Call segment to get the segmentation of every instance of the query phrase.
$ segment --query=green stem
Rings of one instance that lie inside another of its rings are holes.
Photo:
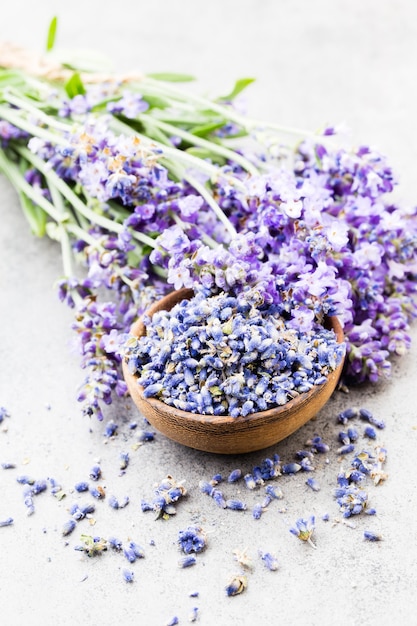
[[[21,174],[18,168],[7,158],[2,150],[0,150],[0,168],[16,189],[22,191],[27,196],[36,204],[42,208],[55,222],[60,223],[67,220],[70,217],[68,213],[63,214],[52,205],[45,197],[29,184],[27,182]]]
[[[255,176],[259,175],[259,171],[245,158],[238,153],[230,149],[195,135],[176,126],[170,124],[151,116],[152,115],[140,114],[140,120],[144,119],[147,124],[153,125],[170,134],[178,136],[192,144],[206,149],[212,153],[222,156],[228,160],[238,164],[249,173]]]
[[[3,91],[4,99],[11,104],[30,113],[48,126],[52,127],[61,132],[68,132],[70,129],[69,125],[61,122],[52,116],[49,115],[40,109],[33,105],[32,101],[17,94],[11,87]]]
[[[98,214],[88,207],[66,183],[52,170],[47,167],[44,161],[32,153],[25,147],[18,147],[17,151],[45,176],[46,180],[50,180],[53,184],[73,207],[77,211],[91,222],[100,226],[111,232],[122,233],[124,229],[122,225],[103,216]],[[155,244],[154,240],[145,234],[134,231],[133,236],[139,241],[154,248]]]
[[[58,145],[68,146],[69,144],[68,140],[61,136],[50,132],[43,128],[33,124],[20,115],[17,111],[6,106],[0,105],[0,119],[4,119],[20,129],[29,133],[31,135],[43,139],[48,142]]]

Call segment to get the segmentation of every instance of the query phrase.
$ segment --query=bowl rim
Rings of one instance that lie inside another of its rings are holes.
[[[125,381],[136,385],[136,389],[141,401],[147,403],[160,413],[171,414],[190,422],[197,422],[201,424],[225,424],[229,423],[242,424],[254,423],[260,420],[264,422],[269,420],[275,422],[281,418],[285,418],[295,409],[299,409],[304,404],[309,404],[314,398],[318,397],[328,389],[329,383],[335,387],[339,378],[344,365],[345,357],[343,357],[337,368],[329,373],[325,382],[319,385],[315,385],[308,392],[304,392],[282,405],[270,408],[264,411],[253,412],[245,416],[233,417],[229,415],[221,415],[217,416],[190,412],[179,409],[153,397],[146,398],[143,394],[144,388],[137,382],[138,377],[130,372],[125,359],[121,360]],[[138,338],[145,334],[145,328],[144,319],[161,310],[167,310],[167,303],[171,308],[177,303],[185,299],[190,299],[194,293],[193,289],[185,288],[173,291],[153,303],[131,326],[130,333]],[[345,343],[343,328],[337,316],[325,316],[328,326],[335,331],[338,344]]]

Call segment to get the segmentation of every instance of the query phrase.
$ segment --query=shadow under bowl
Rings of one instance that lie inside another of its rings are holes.
[[[308,392],[303,393],[281,406],[250,414],[246,417],[216,416],[193,413],[180,410],[154,398],[144,398],[143,388],[138,382],[138,377],[130,373],[127,364],[123,361],[123,373],[130,395],[143,416],[160,432],[172,440],[189,447],[203,451],[221,454],[241,454],[264,449],[288,437],[315,416],[330,398],[338,382],[343,366],[343,359],[337,368],[329,374],[324,384],[315,386]],[[146,315],[150,316],[159,311],[172,309],[179,301],[192,298],[194,291],[185,288],[173,292],[156,302],[147,310]],[[344,342],[343,330],[338,319],[334,316],[326,318],[326,326],[334,330],[339,344]],[[132,326],[130,333],[139,338],[147,332],[141,316]]]

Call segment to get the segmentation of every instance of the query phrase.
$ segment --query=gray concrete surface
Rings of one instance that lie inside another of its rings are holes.
[[[260,624],[371,626],[399,623],[417,624],[416,470],[415,457],[417,434],[417,328],[413,329],[414,343],[410,353],[394,364],[391,381],[334,396],[313,422],[271,449],[238,457],[221,457],[186,449],[160,436],[134,451],[135,435],[127,425],[140,417],[128,400],[110,407],[105,417],[119,422],[119,435],[108,442],[103,436],[104,425],[82,417],[74,393],[83,378],[71,342],[71,312],[59,303],[52,285],[61,272],[59,252],[53,243],[31,237],[11,187],[0,178],[0,363],[0,403],[12,414],[0,427],[0,462],[14,461],[16,470],[0,470],[0,520],[12,515],[15,525],[0,529],[0,623],[14,626],[38,624],[70,626],[75,624],[163,626],[177,614],[180,624],[188,623],[191,608],[200,607],[199,624],[222,626]],[[325,123],[347,122],[354,140],[372,144],[388,155],[401,181],[397,196],[406,204],[416,203],[417,140],[417,5],[410,1],[352,0],[240,0],[124,2],[117,4],[75,0],[59,6],[59,42],[62,47],[93,48],[111,56],[119,70],[184,71],[200,76],[200,90],[221,94],[239,76],[256,76],[258,80],[247,94],[250,113],[289,125],[314,128]],[[377,517],[357,516],[352,527],[342,523],[333,495],[338,467],[335,414],[352,405],[366,406],[388,424],[378,437],[388,450],[387,482],[369,489],[370,502],[378,511]],[[245,472],[275,451],[286,461],[316,432],[332,446],[328,455],[319,459],[315,476],[322,488],[316,494],[305,485],[306,474],[278,479],[285,499],[273,503],[259,521],[252,519],[250,507],[261,498],[261,491],[249,492],[238,484],[225,487],[226,494],[247,500],[248,512],[223,511],[198,491],[198,481],[239,467]],[[1,5],[0,38],[41,50],[49,20],[57,10],[57,3],[15,0]],[[75,482],[86,478],[96,459],[100,459],[107,493],[131,498],[124,510],[114,511],[105,501],[96,503],[95,526],[84,519],[65,543],[60,531],[73,501],[91,501],[70,491]],[[120,555],[109,552],[91,559],[74,550],[82,533],[136,540],[144,546],[147,557],[132,565],[136,582],[126,585],[120,572],[130,564]],[[140,499],[152,496],[153,485],[168,474],[185,481],[189,495],[177,505],[177,515],[165,522],[140,511]],[[177,532],[194,522],[206,528],[209,546],[193,568],[178,569]],[[48,492],[35,498],[36,513],[27,518],[17,475],[25,473],[38,478],[54,477],[68,494],[60,502]],[[224,589],[231,575],[240,572],[232,550],[247,548],[254,565],[245,594],[227,598]],[[297,518],[316,514],[315,551],[287,532]],[[257,554],[259,549],[277,554],[279,571],[267,572]],[[125,475],[119,477],[118,460],[121,451],[130,451],[131,463]],[[365,528],[382,533],[384,540],[376,544],[363,541]],[[320,520],[327,511],[330,522]],[[198,598],[188,597],[196,589]]]

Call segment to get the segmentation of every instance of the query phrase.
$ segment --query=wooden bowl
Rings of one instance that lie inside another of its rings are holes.
[[[313,418],[329,399],[338,382],[343,366],[343,359],[338,368],[329,374],[327,382],[313,387],[309,392],[303,393],[284,405],[261,412],[253,413],[245,417],[216,416],[197,414],[176,409],[154,398],[145,398],[137,377],[129,372],[127,364],[123,361],[123,372],[131,397],[143,415],[156,429],[171,439],[186,446],[203,451],[224,454],[245,453],[263,449],[283,440]],[[184,288],[171,293],[152,305],[146,313],[150,316],[161,310],[169,310],[183,299],[191,299],[193,290]],[[340,323],[336,317],[329,317],[327,326],[334,330],[339,343],[344,342],[344,334]],[[130,330],[133,335],[140,337],[147,333],[141,317],[134,324]]]

